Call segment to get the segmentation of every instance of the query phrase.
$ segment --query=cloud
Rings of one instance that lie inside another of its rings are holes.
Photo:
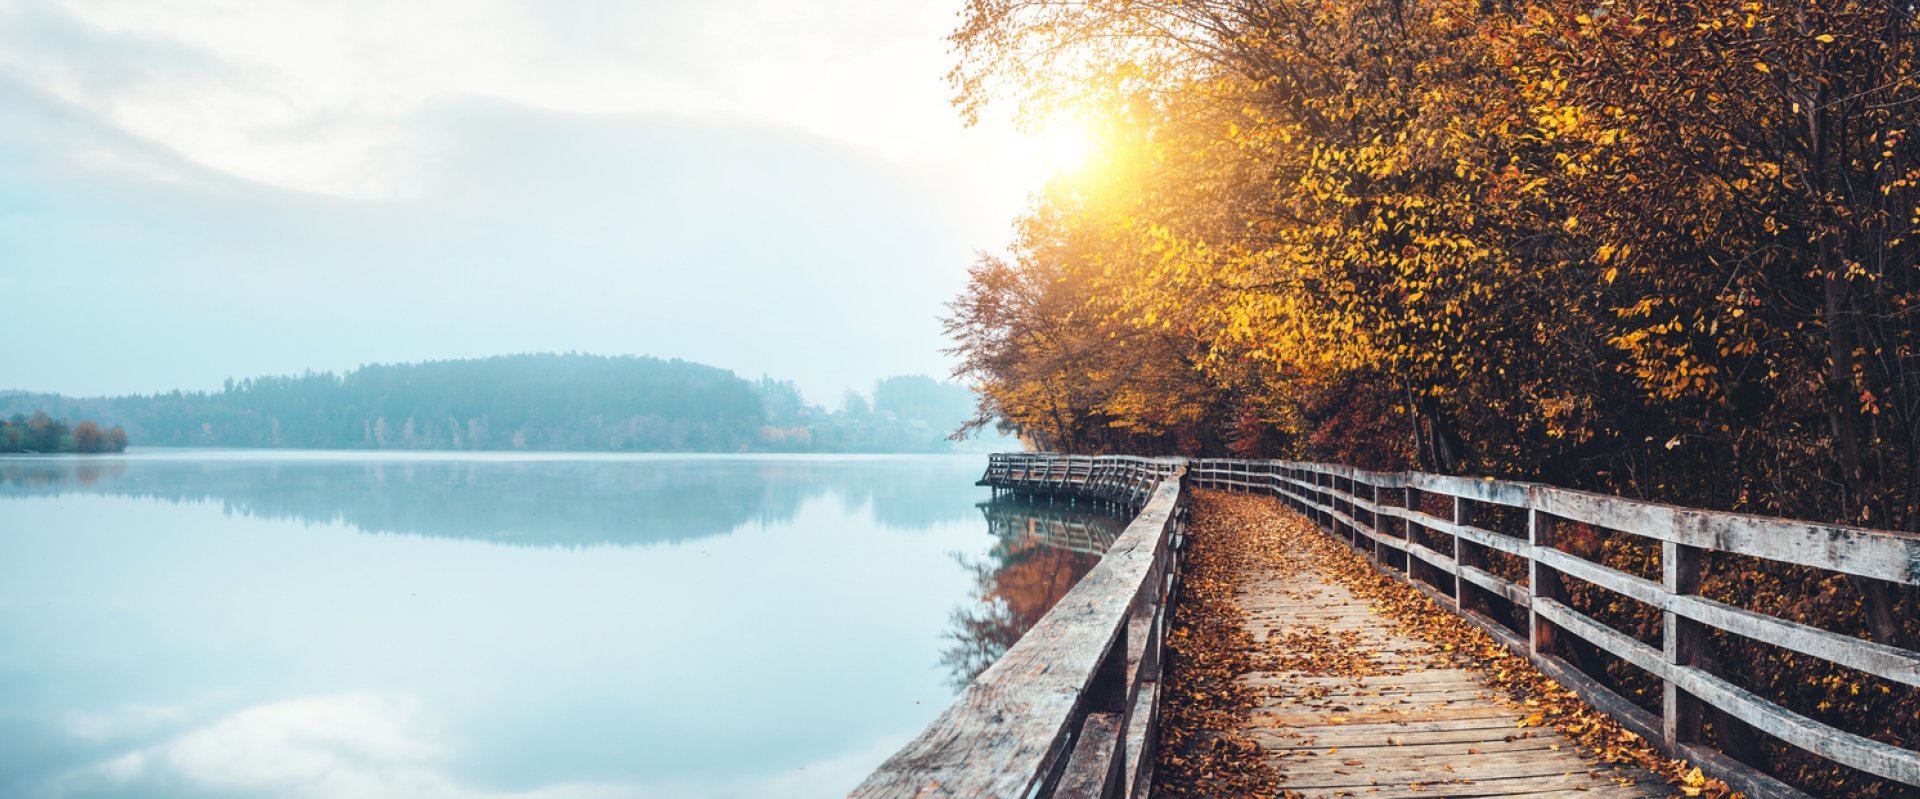
[[[90,770],[103,783],[125,786],[154,782],[165,784],[183,782],[210,789],[314,797],[459,796],[458,789],[429,767],[439,750],[419,734],[419,705],[406,699],[363,694],[291,700],[245,709],[155,747],[124,754]]]
[[[870,0],[803,4],[780,2],[714,3],[515,2],[511,0],[314,0],[267,2],[204,0],[97,0],[61,5],[22,3],[0,11],[0,74],[42,90],[138,139],[154,143],[210,170],[274,186],[349,198],[394,199],[418,195],[418,162],[433,155],[415,119],[437,102],[488,100],[565,114],[667,115],[789,127],[897,155],[952,144],[957,125],[944,103],[942,52],[924,45],[940,35],[947,15],[927,13],[939,4],[916,6]]]
[[[166,706],[134,705],[109,713],[74,712],[64,717],[62,726],[67,735],[77,740],[88,743],[104,743],[116,740],[152,734],[156,731],[179,725],[186,721],[186,715],[181,708]]]
[[[57,794],[121,793],[126,795],[223,793],[322,799],[590,799],[633,795],[615,786],[560,785],[527,792],[495,792],[461,783],[441,770],[446,752],[432,737],[419,703],[405,696],[357,693],[287,700],[245,709],[214,721],[160,745],[123,754],[68,777]]]
[[[419,701],[404,695],[351,693],[286,700],[247,708],[199,726],[164,743],[121,754],[56,780],[51,795],[201,796],[207,794],[287,797],[291,799],[647,799],[717,797],[761,799],[838,794],[849,788],[903,742],[891,739],[870,742],[856,751],[830,756],[789,772],[757,773],[749,759],[728,779],[699,782],[677,780],[653,784],[569,782],[518,789],[498,789],[475,784],[451,774],[454,757],[440,740],[440,732]]]

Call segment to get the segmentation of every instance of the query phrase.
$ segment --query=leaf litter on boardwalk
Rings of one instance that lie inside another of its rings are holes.
[[[1167,639],[1167,658],[1154,795],[1165,797],[1291,797],[1278,788],[1279,774],[1265,761],[1260,746],[1240,730],[1259,700],[1259,692],[1237,679],[1254,669],[1255,640],[1246,627],[1246,616],[1234,599],[1245,564],[1271,555],[1251,517],[1234,513],[1209,494],[1196,497],[1195,513],[1182,568],[1181,594]]]
[[[1519,726],[1552,727],[1580,745],[1584,754],[1598,764],[1637,767],[1665,779],[1679,796],[1730,799],[1741,795],[1685,761],[1665,757],[1654,746],[1590,706],[1470,622],[1443,609],[1415,588],[1380,572],[1364,557],[1272,499],[1196,490],[1193,527],[1184,574],[1185,587],[1169,643],[1168,706],[1163,710],[1162,743],[1155,791],[1170,796],[1291,796],[1279,788],[1280,774],[1266,762],[1258,746],[1238,732],[1259,700],[1259,692],[1236,679],[1260,666],[1276,666],[1313,675],[1363,677],[1378,671],[1355,637],[1308,629],[1268,639],[1266,647],[1256,644],[1233,597],[1246,564],[1278,565],[1281,571],[1316,569],[1366,602],[1401,633],[1427,644],[1436,664],[1474,670],[1509,701],[1530,711]]]

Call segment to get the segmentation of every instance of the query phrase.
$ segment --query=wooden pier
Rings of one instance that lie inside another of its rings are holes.
[[[1743,556],[1903,586],[1920,585],[1920,536],[1694,510],[1530,484],[1291,462],[1023,455],[995,455],[981,483],[1015,493],[1093,497],[1138,509],[1138,514],[1089,575],[930,726],[852,793],[857,797],[1145,797],[1151,793],[1167,608],[1177,599],[1188,508],[1195,487],[1272,497],[1385,572],[1481,629],[1629,730],[1753,797],[1786,799],[1806,795],[1710,745],[1702,724],[1740,725],[1816,756],[1899,785],[1920,786],[1920,754],[1795,713],[1731,682],[1701,653],[1708,631],[1750,638],[1909,689],[1920,686],[1920,653],[1725,604],[1698,594],[1707,556]],[[1256,735],[1271,755],[1336,748],[1350,756],[1281,768],[1288,791],[1324,796],[1661,796],[1668,786],[1638,774],[1591,768],[1570,743],[1539,732],[1512,739],[1526,719],[1494,699],[1479,676],[1421,657],[1371,610],[1328,583],[1311,562],[1276,562],[1245,578],[1238,603],[1261,624],[1261,641],[1299,627],[1367,642],[1383,669],[1356,684],[1319,685],[1312,673],[1277,668],[1241,678],[1278,688]],[[1652,608],[1661,615],[1658,640],[1651,644],[1575,609],[1569,587],[1574,583]],[[1595,532],[1636,537],[1658,550],[1656,579],[1588,560],[1566,541]],[[1650,707],[1622,694],[1591,667],[1599,655],[1656,679],[1658,700]]]

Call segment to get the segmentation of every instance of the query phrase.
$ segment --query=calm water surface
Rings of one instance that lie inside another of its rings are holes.
[[[967,678],[989,663],[1085,572],[1122,525],[1110,517],[1057,507],[984,503],[983,457],[751,457],[422,455],[157,451],[110,458],[0,458],[0,797],[391,797],[395,799],[838,796],[940,712]]]

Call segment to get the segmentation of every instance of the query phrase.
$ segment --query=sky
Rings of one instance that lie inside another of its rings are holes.
[[[360,365],[552,350],[676,357],[796,381],[811,400],[829,403],[886,375],[950,371],[938,320],[978,251],[1002,248],[1024,199],[1048,174],[1050,156],[999,116],[967,129],[949,103],[947,34],[963,0],[75,0],[0,0],[0,340],[0,387],[88,395],[217,388],[225,378],[347,369]]]

